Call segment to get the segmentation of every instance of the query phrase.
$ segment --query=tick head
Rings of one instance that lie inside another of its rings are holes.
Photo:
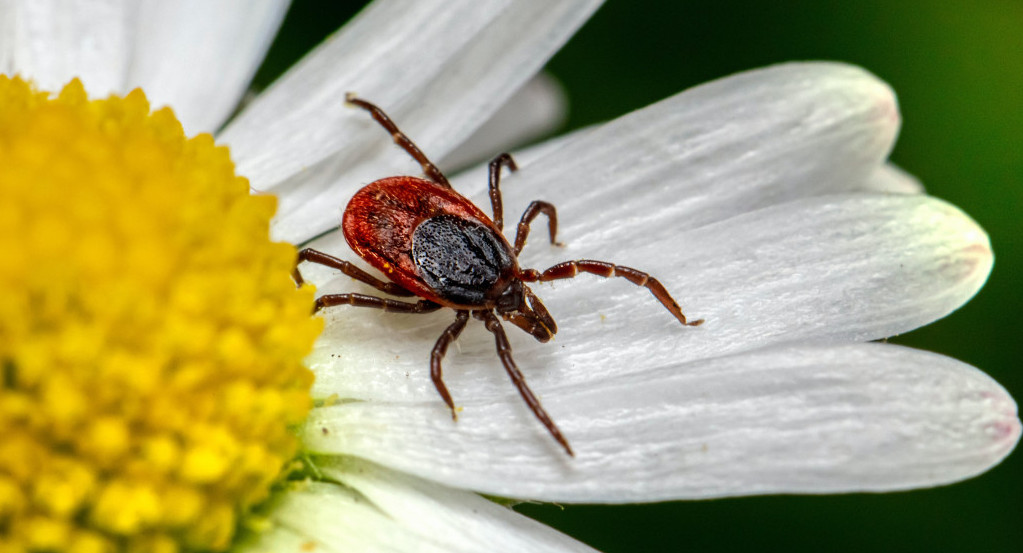
[[[519,279],[513,279],[495,302],[495,310],[507,321],[522,329],[541,342],[548,342],[557,331],[557,325],[550,314],[537,296]]]

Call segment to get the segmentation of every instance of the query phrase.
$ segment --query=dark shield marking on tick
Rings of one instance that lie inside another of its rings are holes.
[[[480,305],[486,303],[488,292],[494,288],[503,277],[511,273],[514,266],[514,260],[506,249],[500,236],[488,226],[448,215],[441,215],[424,220],[414,231],[412,239],[412,257],[422,279],[442,296],[455,303],[469,305]]]

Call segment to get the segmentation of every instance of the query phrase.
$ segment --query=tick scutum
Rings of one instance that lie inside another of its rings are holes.
[[[509,282],[514,270],[515,262],[506,241],[490,227],[476,221],[444,214],[425,219],[417,226],[412,237],[412,258],[421,278],[444,298],[452,303],[469,306],[484,306],[503,290],[502,282]]]

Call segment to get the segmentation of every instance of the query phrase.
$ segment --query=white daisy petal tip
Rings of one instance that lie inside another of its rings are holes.
[[[867,178],[864,184],[865,191],[893,194],[925,194],[925,188],[922,182],[916,177],[895,164],[889,162],[881,165]]]
[[[928,236],[923,240],[913,241],[920,246],[934,249],[933,259],[937,261],[932,263],[926,268],[936,280],[949,283],[947,294],[935,296],[932,300],[940,303],[950,312],[969,301],[985,284],[993,268],[994,256],[989,237],[980,225],[957,207],[939,200],[934,200],[929,207],[915,210],[910,218],[906,219],[906,224],[919,229]]]
[[[808,198],[757,211],[687,234],[682,241],[688,247],[679,253],[669,252],[685,270],[676,277],[671,289],[688,290],[689,309],[716,331],[686,346],[683,358],[689,360],[694,349],[704,349],[703,357],[763,345],[768,342],[816,339],[867,341],[905,333],[944,317],[964,305],[983,287],[994,263],[988,235],[974,220],[953,205],[923,195],[855,194]],[[655,260],[655,248],[638,243],[628,247]]]

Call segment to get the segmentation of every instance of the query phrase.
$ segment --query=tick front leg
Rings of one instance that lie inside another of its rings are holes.
[[[386,293],[397,296],[413,296],[414,294],[396,284],[382,281],[349,262],[307,247],[299,252],[296,266],[293,270],[292,276],[297,284],[301,285],[304,281],[297,267],[297,263],[308,262],[319,264],[339,270],[344,274]]]
[[[517,256],[523,248],[530,230],[530,224],[541,212],[547,216],[550,236],[550,241],[552,245],[561,245],[556,242],[557,222],[556,208],[552,204],[542,201],[532,201],[523,214],[518,226],[513,250]]]
[[[431,354],[431,379],[441,397],[450,410],[453,420],[458,420],[452,397],[442,379],[442,371],[441,362],[446,353],[448,346],[457,339],[465,327],[469,316],[469,311],[456,311],[456,321],[447,328],[436,342]]]
[[[494,334],[497,351],[506,371],[523,399],[537,418],[541,422],[556,441],[564,448],[568,455],[575,456],[566,439],[526,383],[524,376],[517,367],[512,357],[512,351],[505,332],[498,319],[491,310],[473,311],[473,317],[483,321],[487,330]]]
[[[489,194],[492,206],[493,218],[493,222],[498,229],[503,232],[503,210],[501,193],[499,189],[500,175],[500,170],[502,165],[506,166],[511,171],[517,171],[517,166],[510,154],[506,153],[502,153],[490,162],[489,167]]]
[[[396,125],[382,109],[371,103],[360,99],[353,93],[348,92],[344,101],[368,111],[376,121],[390,133],[395,143],[401,147],[420,164],[425,174],[429,179],[445,188],[451,188],[449,181],[437,167],[426,156]]]
[[[575,277],[581,272],[593,274],[607,278],[616,277],[624,278],[637,285],[646,287],[664,307],[684,325],[691,326],[697,326],[703,323],[704,319],[688,322],[679,305],[671,296],[660,282],[646,273],[635,269],[601,261],[589,260],[577,260],[560,263],[539,274],[527,274],[530,280],[548,281]]]
[[[441,305],[425,300],[421,300],[414,304],[401,301],[354,293],[324,295],[316,299],[313,314],[324,308],[340,305],[349,305],[382,309],[386,312],[405,313],[428,313],[440,309]]]

